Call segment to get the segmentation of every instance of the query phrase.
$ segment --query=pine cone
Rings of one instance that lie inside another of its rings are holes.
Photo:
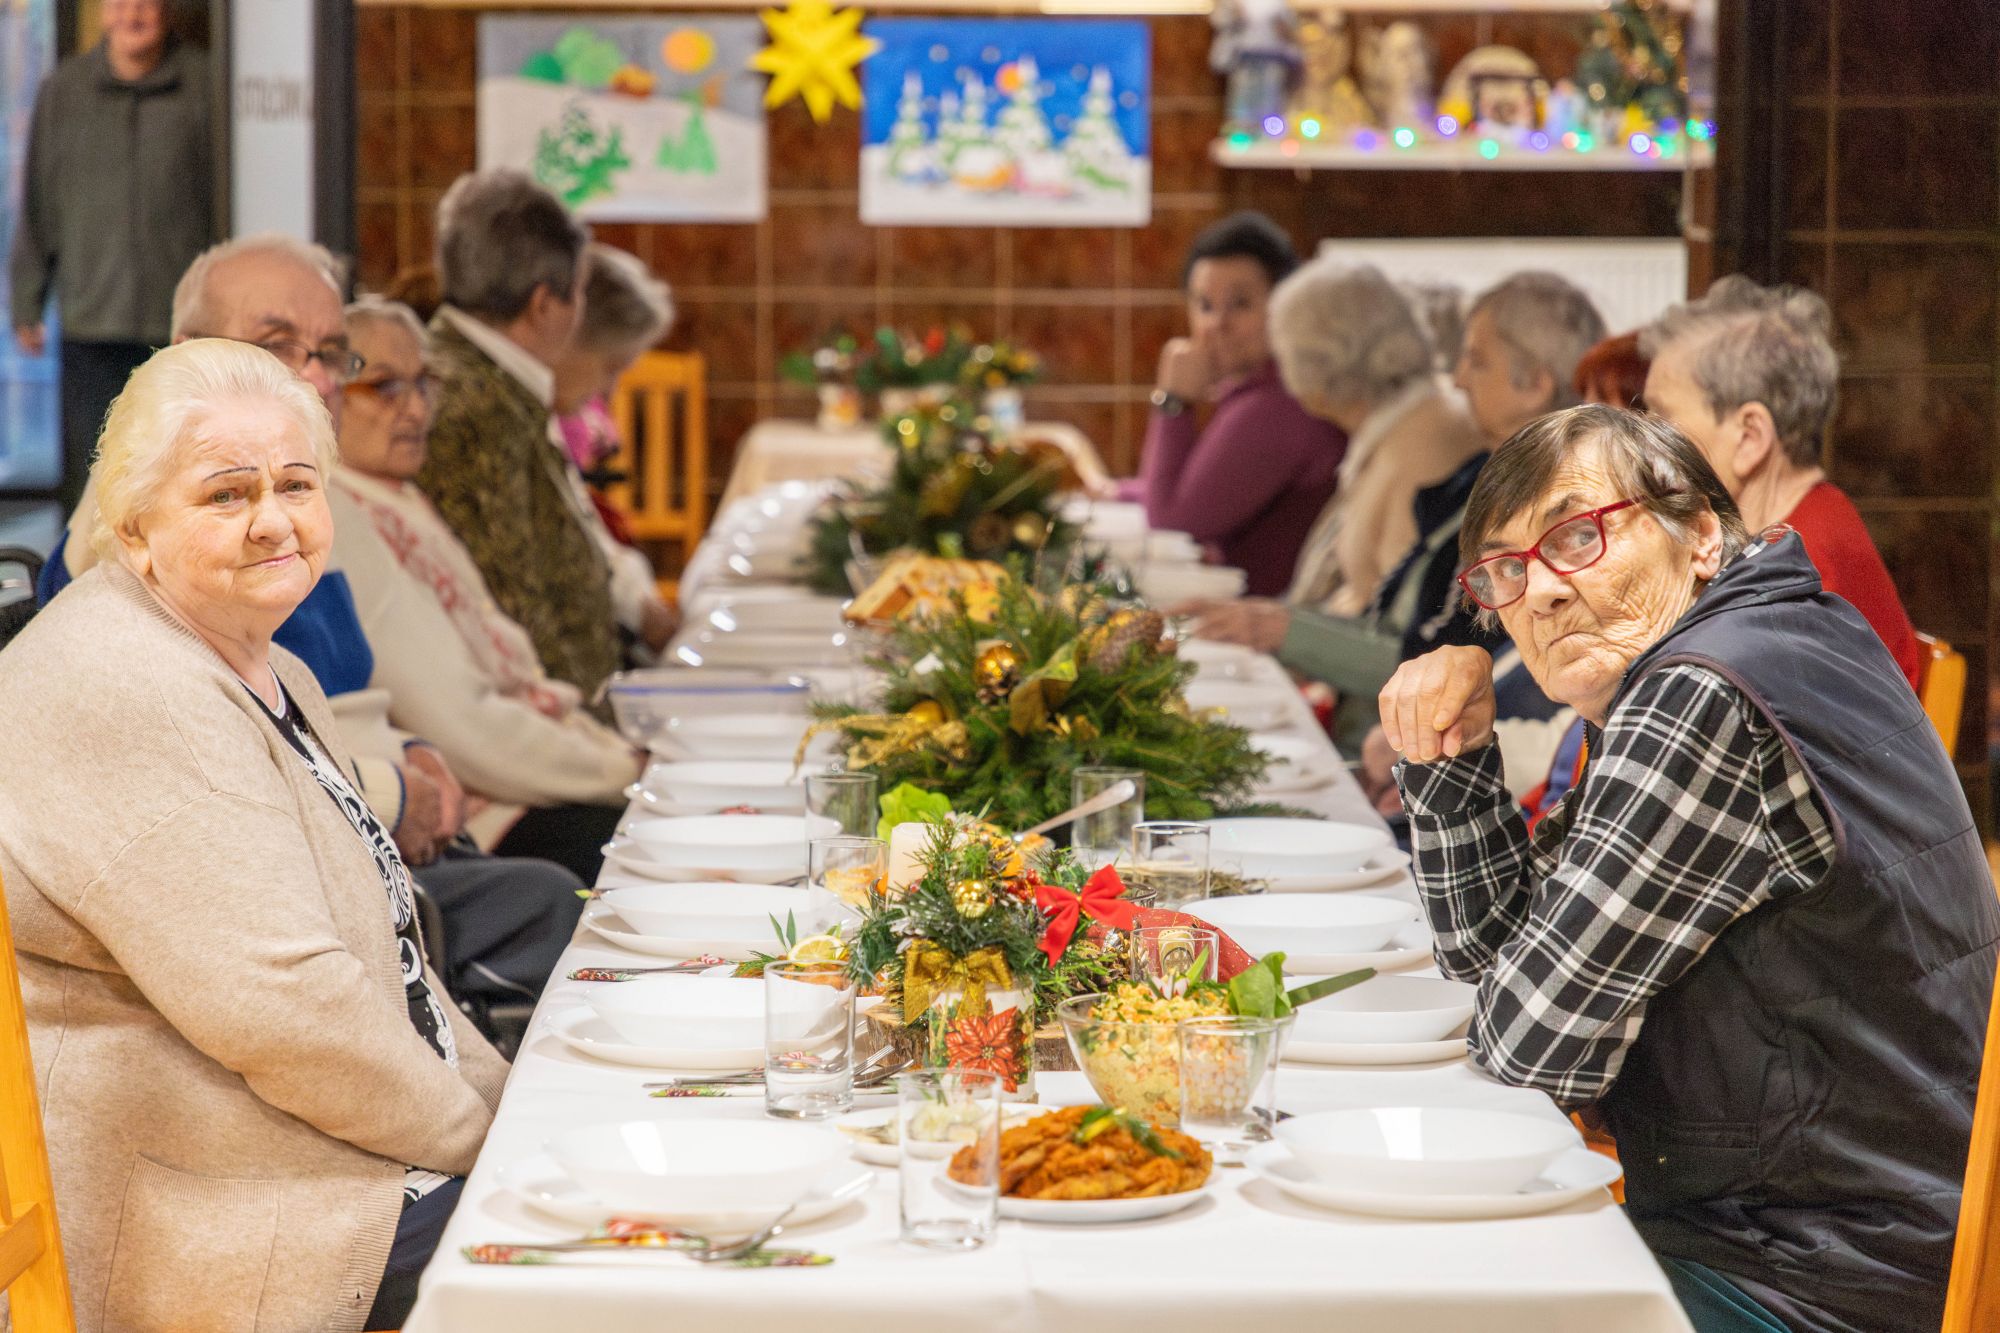
[[[1089,656],[1090,665],[1100,673],[1112,673],[1123,667],[1130,651],[1136,645],[1143,645],[1149,654],[1155,650],[1165,631],[1165,619],[1158,611],[1127,608],[1115,613],[1103,626]]]

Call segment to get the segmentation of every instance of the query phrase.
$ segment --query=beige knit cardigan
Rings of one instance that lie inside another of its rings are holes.
[[[0,736],[0,856],[80,1330],[360,1330],[392,1245],[406,1164],[462,1174],[473,1165],[507,1066],[448,1003],[460,1058],[455,1069],[437,1056],[410,1023],[386,893],[364,844],[231,670],[123,568],[106,564],[75,581],[0,656],[0,697],[10,701]],[[300,661],[274,647],[273,667],[317,736],[345,764],[325,699]]]

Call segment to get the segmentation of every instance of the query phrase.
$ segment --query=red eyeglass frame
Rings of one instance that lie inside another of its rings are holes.
[[[1455,580],[1471,600],[1484,609],[1496,611],[1512,605],[1526,595],[1525,583],[1522,593],[1497,605],[1488,603],[1473,590],[1470,580],[1472,574],[1482,566],[1505,559],[1520,559],[1524,566],[1531,560],[1538,560],[1559,576],[1575,574],[1599,562],[1608,549],[1609,539],[1604,529],[1604,518],[1611,514],[1644,503],[1640,498],[1628,498],[1600,508],[1573,515],[1556,523],[1542,533],[1531,547],[1524,551],[1504,551],[1495,553],[1475,562],[1457,575]],[[1560,569],[1542,554],[1541,547],[1554,533],[1584,519],[1590,520],[1598,531],[1601,549],[1592,560],[1567,570]]]

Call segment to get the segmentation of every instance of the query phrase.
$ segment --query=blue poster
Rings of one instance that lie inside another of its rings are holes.
[[[896,19],[870,20],[863,29],[882,45],[862,66],[864,96],[860,207],[863,221],[881,225],[1053,226],[1143,226],[1150,220],[1149,29],[1142,21],[1075,19]]]

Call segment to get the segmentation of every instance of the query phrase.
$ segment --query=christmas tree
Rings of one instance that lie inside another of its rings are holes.
[[[1113,115],[1113,98],[1109,70],[1100,66],[1094,69],[1079,114],[1064,145],[1064,153],[1072,177],[1109,191],[1130,189],[1131,154]]]
[[[937,131],[935,145],[938,166],[942,174],[948,175],[962,141],[959,119],[959,99],[955,92],[947,90],[939,94]]]
[[[888,163],[891,177],[908,182],[927,181],[933,173],[932,151],[926,134],[922,113],[923,89],[920,77],[914,70],[906,73],[901,96],[897,105],[897,118],[891,129],[888,144]]]
[[[994,132],[994,139],[1020,164],[1032,156],[1048,151],[1052,141],[1048,123],[1042,110],[1038,67],[1032,56],[1023,55],[1014,63],[1015,86],[1007,106],[1001,110]]]
[[[656,157],[657,165],[669,171],[685,174],[715,175],[718,165],[714,144],[705,124],[705,113],[701,97],[696,93],[688,93],[683,98],[689,110],[689,119],[680,137],[663,136]]]
[[[1650,123],[1683,119],[1686,113],[1686,82],[1679,63],[1683,38],[1672,16],[1664,13],[1659,0],[1618,0],[1597,17],[1598,28],[1577,64],[1576,80],[1593,108],[1618,110],[1635,105]]]

